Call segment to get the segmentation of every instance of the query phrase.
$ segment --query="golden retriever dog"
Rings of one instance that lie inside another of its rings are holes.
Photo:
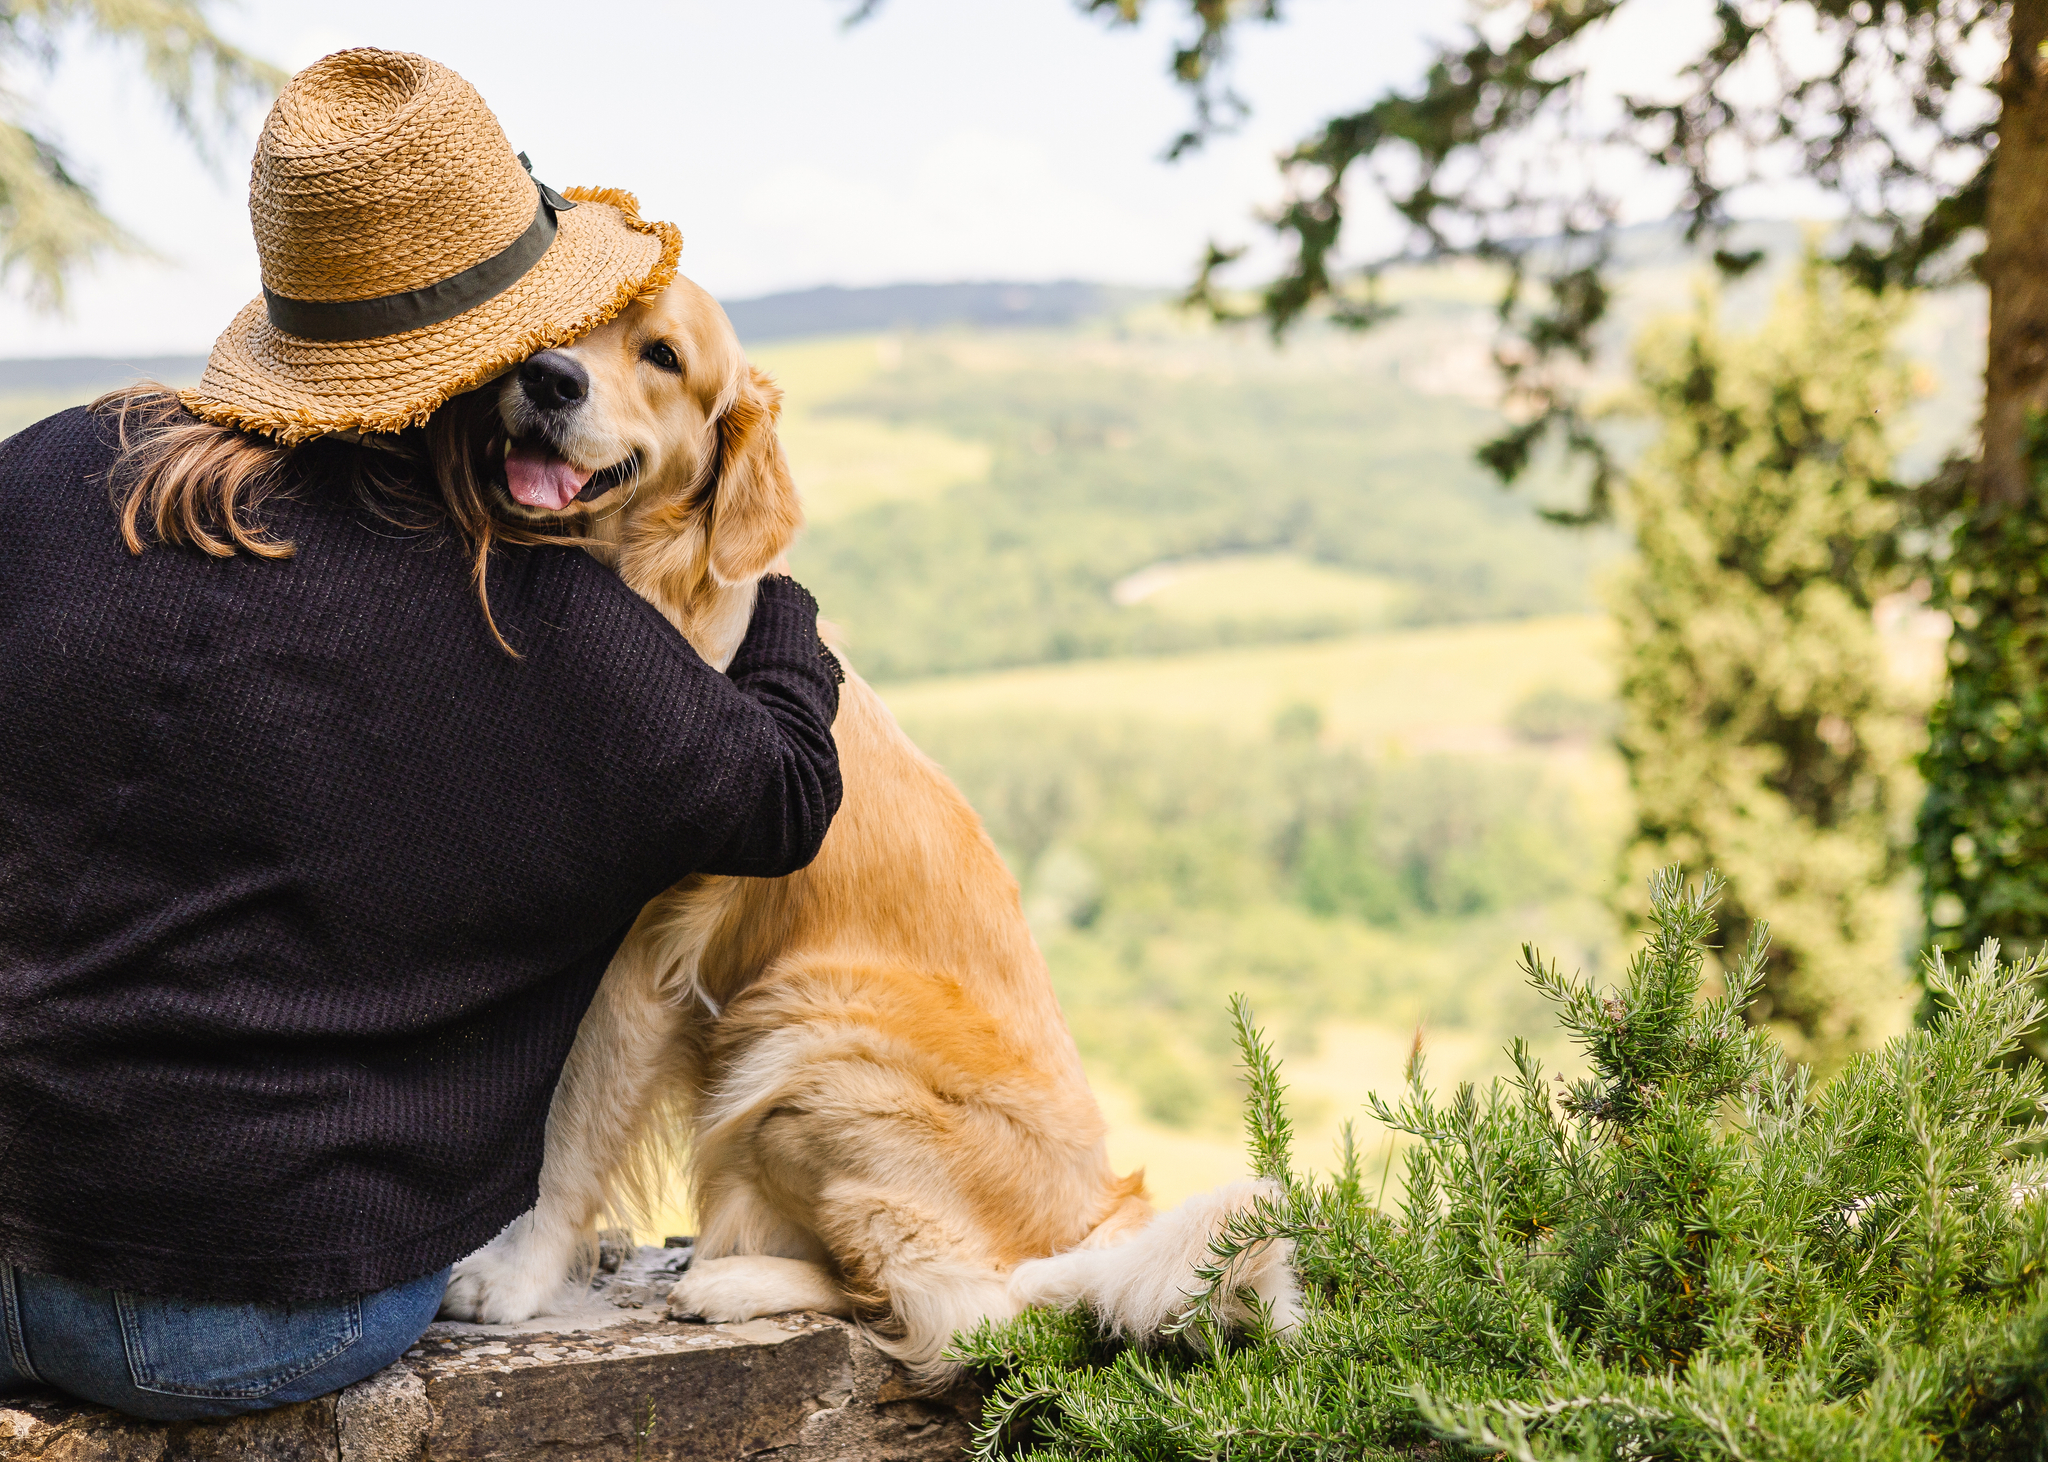
[[[843,806],[814,864],[782,880],[693,877],[648,905],[617,954],[582,1025],[550,1109],[538,1206],[455,1268],[443,1316],[512,1323],[549,1309],[587,1267],[601,1219],[646,1208],[668,1148],[683,1153],[700,1230],[695,1257],[668,1300],[670,1315],[728,1322],[799,1309],[855,1319],[929,1385],[949,1379],[944,1349],[955,1330],[1032,1305],[1089,1305],[1109,1331],[1148,1338],[1187,1307],[1212,1236],[1266,1188],[1239,1182],[1155,1218],[1137,1175],[1117,1176],[1105,1157],[1104,1126],[1007,869],[966,801],[904,735],[873,690],[849,671],[835,725],[845,790]],[[721,308],[695,284],[681,279],[569,347],[536,357],[502,383],[506,511],[565,529],[571,524],[717,668],[729,664],[747,629],[757,581],[778,564],[802,517],[775,430],[781,391],[748,363]],[[1242,1256],[1214,1300],[1227,1323],[1249,1323],[1255,1303],[1286,1327],[1299,1307],[1288,1245],[1276,1241]]]

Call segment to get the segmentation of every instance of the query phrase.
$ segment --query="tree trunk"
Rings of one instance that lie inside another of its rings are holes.
[[[2010,13],[2011,50],[1999,83],[2002,105],[1986,215],[1986,242],[1980,270],[1990,292],[1986,389],[1977,490],[1980,503],[1994,511],[2030,500],[2033,474],[2023,456],[2028,413],[2048,407],[2048,53],[2048,0],[2015,0]]]

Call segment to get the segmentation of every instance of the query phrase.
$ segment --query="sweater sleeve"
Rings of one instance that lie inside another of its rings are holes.
[[[762,709],[773,724],[769,761],[756,804],[724,846],[700,865],[700,871],[720,875],[780,877],[804,868],[816,856],[840,802],[842,789],[832,725],[838,706],[842,669],[817,635],[817,603],[805,589],[787,576],[762,579],[748,633],[725,673],[736,689]]]

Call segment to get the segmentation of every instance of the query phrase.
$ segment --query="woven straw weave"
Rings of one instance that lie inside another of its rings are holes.
[[[294,76],[270,112],[252,166],[251,214],[265,286],[276,293],[304,300],[339,301],[374,298],[434,284],[496,255],[534,223],[537,190],[483,99],[457,73],[423,56],[364,49],[332,54]],[[341,430],[392,431],[423,422],[438,406],[540,350],[566,343],[669,284],[675,273],[682,238],[670,223],[641,221],[633,195],[616,190],[569,189],[581,206],[559,213],[557,236],[540,261],[508,290],[441,324],[365,341],[313,341],[274,328],[260,297],[244,308],[217,341],[199,387],[180,394],[187,408],[205,418],[293,442]]]

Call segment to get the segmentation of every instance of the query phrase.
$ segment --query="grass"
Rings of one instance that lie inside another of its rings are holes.
[[[1611,627],[1603,615],[1577,614],[1368,634],[1303,644],[1262,645],[1175,656],[1121,658],[884,683],[880,691],[906,726],[1004,712],[1143,718],[1208,725],[1242,736],[1264,735],[1282,711],[1299,704],[1317,708],[1327,736],[1379,755],[1430,751],[1500,752],[1512,747],[1511,712],[1529,694],[1550,686],[1603,700],[1612,695]]]
[[[810,523],[827,524],[885,503],[926,501],[960,485],[985,481],[993,464],[991,446],[927,428],[832,411],[835,403],[901,364],[901,346],[886,334],[772,343],[754,352],[755,363],[775,376],[786,392],[779,432]]]
[[[1383,577],[1348,571],[1292,553],[1254,553],[1163,562],[1138,571],[1113,587],[1111,598],[1120,605],[1143,604],[1152,612],[1181,625],[1218,627],[1222,638],[1232,642],[1307,637],[1305,630],[1354,631],[1384,627],[1398,618],[1405,600],[1404,587]]]
[[[984,481],[989,474],[994,454],[986,444],[960,440],[929,429],[896,425],[858,417],[837,417],[799,411],[786,414],[781,438],[810,523],[827,524],[884,503],[927,501],[956,486]]]
[[[829,405],[859,389],[900,362],[900,349],[889,335],[856,335],[773,342],[750,352],[752,363],[772,374],[785,390],[785,412],[807,412]]]
[[[1506,1075],[1512,1068],[1503,1047],[1532,1006],[1514,971],[1515,940],[1534,930],[1550,945],[1573,948],[1582,968],[1602,968],[1609,956],[1613,922],[1598,899],[1581,895],[1550,906],[1468,924],[1463,930],[1436,926],[1369,936],[1356,928],[1321,931],[1339,957],[1323,969],[1303,968],[1303,983],[1333,974],[1375,987],[1379,1019],[1294,1019],[1283,1042],[1302,1167],[1326,1173],[1335,1171],[1340,1127],[1348,1119],[1370,1131],[1364,1116],[1370,1092],[1392,1097],[1402,1091],[1404,1067],[1418,1042],[1433,1080],[1449,1085]],[[1144,1168],[1153,1200],[1164,1207],[1246,1174],[1242,1136],[1223,1120],[1178,1124],[1158,1120],[1115,1061],[1083,1058],[1108,1123],[1110,1157],[1119,1171]],[[1047,947],[1070,1021],[1086,1048],[1092,1022],[1129,1017],[1080,1005],[1072,988],[1089,975],[1055,939]],[[1550,1069],[1574,1074],[1581,1066],[1579,1054],[1558,1040],[1534,1048]],[[1376,1177],[1381,1160],[1406,1146],[1376,1137],[1370,1155]],[[1401,1193],[1398,1161],[1387,1192]],[[1245,953],[1222,943],[1215,952],[1231,958]],[[1236,1096],[1234,1080],[1219,1095]]]
[[[1416,1025],[1405,1029],[1388,1024],[1336,1023],[1324,1029],[1315,1051],[1288,1056],[1286,1071],[1301,1168],[1326,1174],[1334,1173],[1342,1122],[1352,1119],[1364,1147],[1370,1195],[1397,1201],[1403,1190],[1400,1156],[1408,1141],[1382,1132],[1368,1138],[1373,1126],[1363,1118],[1368,1092],[1392,1098],[1402,1090],[1404,1066],[1418,1039],[1432,1080],[1451,1088],[1466,1080],[1482,1084],[1511,1070],[1492,1031]],[[1209,1127],[1193,1130],[1167,1126],[1147,1118],[1136,1099],[1107,1072],[1092,1068],[1088,1074],[1109,1125],[1108,1149],[1112,1166],[1120,1173],[1143,1169],[1153,1203],[1165,1208],[1247,1173],[1243,1134]],[[1556,1042],[1541,1051],[1548,1069],[1577,1072],[1575,1053]]]

